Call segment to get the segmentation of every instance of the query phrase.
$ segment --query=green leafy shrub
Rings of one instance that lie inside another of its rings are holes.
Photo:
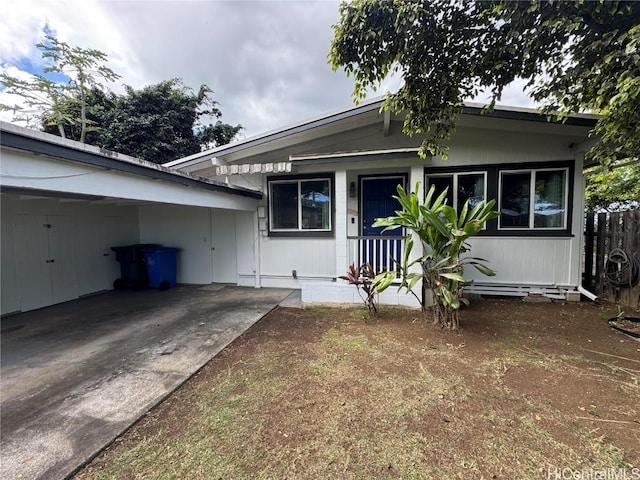
[[[492,276],[496,273],[486,266],[487,261],[481,258],[462,256],[471,249],[467,240],[481,231],[486,223],[500,214],[493,210],[496,201],[482,201],[471,208],[468,200],[459,212],[446,203],[447,189],[434,199],[435,187],[431,187],[423,203],[416,192],[420,190],[418,182],[415,192],[407,193],[401,185],[397,187],[398,195],[394,196],[402,207],[394,216],[376,219],[373,227],[385,227],[384,231],[405,228],[407,234],[403,259],[394,259],[400,272],[400,282],[399,290],[405,289],[418,298],[425,310],[426,306],[425,295],[421,300],[412,289],[422,279],[424,289],[430,289],[433,293],[433,308],[434,322],[445,328],[459,330],[459,319],[458,312],[462,304],[467,304],[468,300],[462,297],[462,287],[468,283],[464,277],[464,266],[471,265],[485,275]],[[388,288],[396,278],[396,271],[382,272],[374,279],[373,284],[378,293]],[[415,259],[410,259],[414,246],[414,238],[413,233],[422,244],[423,255]],[[420,266],[420,271],[415,271],[414,265]]]

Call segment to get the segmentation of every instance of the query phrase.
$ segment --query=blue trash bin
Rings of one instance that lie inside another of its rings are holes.
[[[176,286],[177,266],[177,258],[178,248],[168,247],[158,247],[156,248],[146,248],[142,250],[147,269],[149,287],[165,290]]]

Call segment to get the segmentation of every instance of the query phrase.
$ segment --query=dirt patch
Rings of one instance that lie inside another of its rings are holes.
[[[417,311],[386,307],[378,318],[365,319],[360,308],[315,307],[301,310],[279,308],[264,318],[215,358],[192,379],[79,473],[76,478],[454,478],[547,478],[551,468],[585,472],[601,469],[631,469],[640,465],[640,343],[608,327],[607,321],[616,307],[587,304],[534,304],[513,300],[481,300],[462,312],[462,335],[438,330]]]

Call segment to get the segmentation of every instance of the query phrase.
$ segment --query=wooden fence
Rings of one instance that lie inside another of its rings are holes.
[[[603,299],[636,309],[640,308],[640,209],[631,211],[611,213],[586,213],[583,286]]]

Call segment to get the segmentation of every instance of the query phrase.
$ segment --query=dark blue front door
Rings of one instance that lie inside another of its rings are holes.
[[[360,184],[361,204],[361,235],[363,236],[361,258],[366,262],[371,264],[377,272],[393,268],[393,262],[389,261],[391,257],[399,260],[401,252],[401,241],[392,239],[386,240],[365,237],[401,237],[404,232],[400,229],[393,230],[382,233],[383,227],[372,227],[376,218],[392,216],[400,207],[399,202],[392,196],[397,195],[397,184],[405,185],[405,176],[389,176],[387,177],[377,177],[361,178]]]
[[[393,177],[383,177],[361,178],[362,226],[361,234],[364,236],[380,236],[382,228],[372,226],[376,218],[392,216],[400,207],[397,201],[393,196],[397,194],[397,185],[400,184],[404,186],[404,177],[398,176]],[[393,235],[402,235],[401,229],[391,231],[384,232],[384,236]]]

